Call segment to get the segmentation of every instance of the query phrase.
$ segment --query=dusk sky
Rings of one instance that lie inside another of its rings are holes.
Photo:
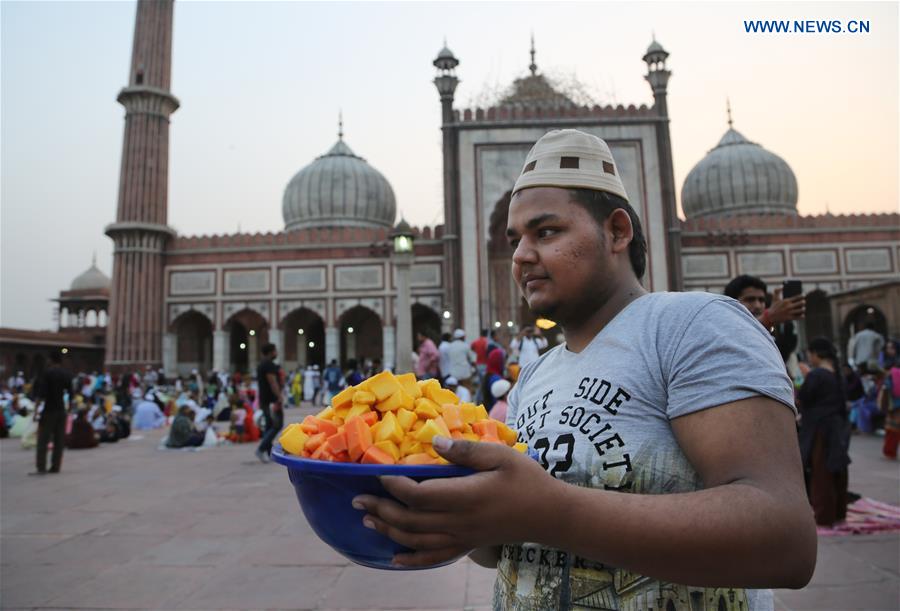
[[[676,186],[726,131],[726,97],[731,101],[735,129],[786,160],[797,176],[800,214],[898,212],[898,3],[649,3],[423,3],[177,2],[175,8],[172,93],[182,102],[171,123],[169,224],[181,234],[282,231],[281,199],[290,177],[335,143],[339,108],[343,110],[346,144],[386,176],[394,188],[399,210],[414,226],[442,223],[442,170],[439,102],[431,63],[445,39],[459,60],[456,108],[474,106],[527,73],[529,38],[534,31],[539,71],[558,80],[578,83],[599,104],[653,104],[642,57],[653,34],[669,52],[669,100]],[[114,221],[125,110],[115,98],[127,81],[135,14],[135,2],[2,2],[0,189],[0,326],[52,329],[53,298],[90,264],[93,252],[103,272],[112,274],[112,241],[103,234],[104,226]],[[865,20],[870,33],[746,34],[743,21],[759,19]]]

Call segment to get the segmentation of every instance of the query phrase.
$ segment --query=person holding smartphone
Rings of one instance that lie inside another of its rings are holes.
[[[798,339],[793,327],[793,320],[802,319],[805,315],[805,297],[802,293],[802,285],[800,281],[792,280],[785,281],[779,295],[774,296],[768,305],[767,285],[761,278],[748,275],[740,275],[730,281],[725,288],[724,294],[738,301],[746,307],[750,312],[773,336],[782,358],[786,362],[791,353],[796,349]]]

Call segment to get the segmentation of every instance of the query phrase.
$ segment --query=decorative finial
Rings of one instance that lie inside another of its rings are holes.
[[[655,30],[651,30],[652,42],[656,42],[655,35]]]
[[[726,98],[727,114],[728,120],[728,124],[729,128],[732,128],[733,123],[729,98]]]
[[[530,47],[531,64],[528,66],[533,77],[536,75],[537,67],[535,61],[535,56],[536,52],[535,49],[534,36],[532,31],[531,36],[531,49]]]
[[[93,251],[92,262],[92,267],[96,267],[96,251],[97,250]]]
[[[343,141],[343,125],[342,114],[342,110],[339,110],[339,130],[338,132],[339,140]]]

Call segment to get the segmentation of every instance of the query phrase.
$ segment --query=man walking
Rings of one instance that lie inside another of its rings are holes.
[[[255,453],[258,459],[264,463],[268,462],[274,440],[282,427],[284,419],[282,404],[281,385],[279,379],[280,367],[274,362],[278,355],[275,345],[268,342],[262,349],[263,359],[257,369],[257,379],[259,390],[259,404],[264,416],[265,428],[259,445]]]
[[[72,375],[62,367],[62,357],[60,352],[55,351],[50,355],[51,366],[44,374],[38,386],[38,395],[43,400],[44,406],[39,418],[37,450],[35,475],[47,474],[46,465],[48,446],[51,440],[53,444],[50,473],[60,473],[65,441],[65,430],[68,406],[66,393],[71,393],[72,387]]]

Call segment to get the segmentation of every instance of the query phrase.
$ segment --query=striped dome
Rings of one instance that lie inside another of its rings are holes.
[[[717,145],[691,170],[684,182],[681,195],[682,208],[687,219],[715,216],[728,216],[752,214],[770,214],[797,215],[798,186],[795,176],[789,165],[779,156],[748,140],[736,130],[729,128]]]
[[[291,180],[285,190],[283,200],[283,214],[286,230],[292,230],[321,227],[392,227],[396,214],[396,203],[392,188],[383,175],[358,156],[340,139],[330,150],[299,171]]]

